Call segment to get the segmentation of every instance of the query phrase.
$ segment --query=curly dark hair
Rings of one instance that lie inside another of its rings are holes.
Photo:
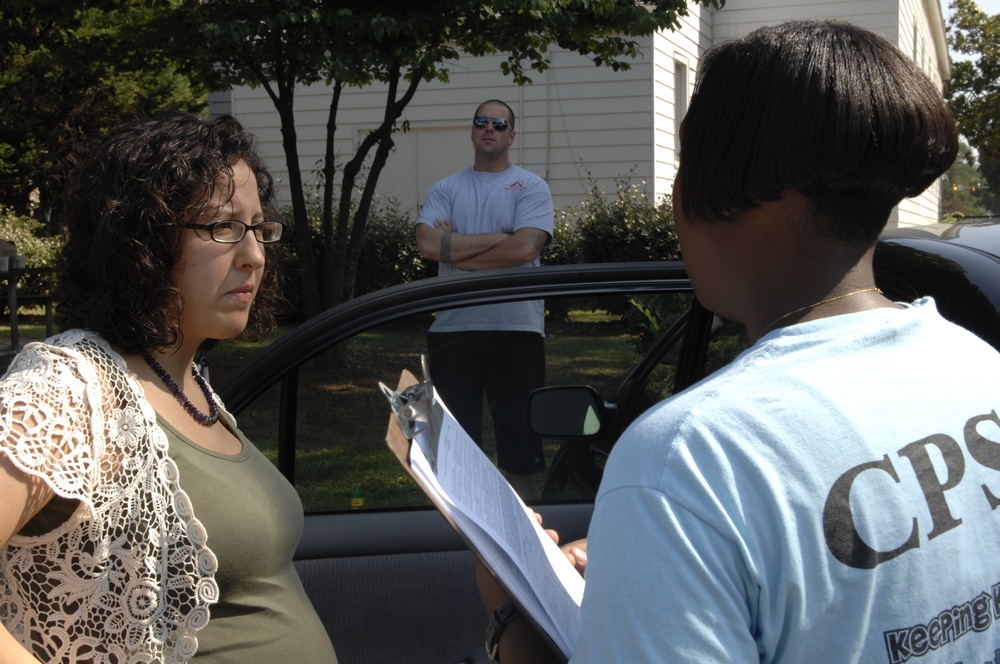
[[[184,307],[183,294],[172,284],[171,273],[180,251],[183,230],[180,225],[207,211],[219,182],[228,176],[231,196],[234,164],[244,161],[256,177],[261,203],[267,219],[279,219],[273,205],[274,181],[256,152],[255,140],[234,117],[224,116],[209,120],[191,114],[173,113],[123,125],[78,165],[71,177],[66,203],[69,236],[65,246],[59,286],[61,323],[65,326],[92,329],[121,351],[130,353],[175,347],[181,340],[178,312]],[[274,329],[281,296],[280,243],[264,244],[266,262],[261,284],[243,337],[260,338]]]

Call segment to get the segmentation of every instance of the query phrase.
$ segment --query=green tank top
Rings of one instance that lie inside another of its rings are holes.
[[[278,662],[329,664],[337,661],[329,636],[305,592],[291,559],[303,531],[303,509],[296,491],[270,462],[238,431],[232,418],[222,414],[225,423],[240,439],[244,449],[237,455],[223,455],[203,448],[183,436],[161,418],[157,420],[169,440],[169,454],[179,468],[180,485],[189,495],[195,514],[208,532],[208,545],[218,558],[219,602],[210,608],[210,623],[197,634],[199,645],[194,663],[272,664]]]

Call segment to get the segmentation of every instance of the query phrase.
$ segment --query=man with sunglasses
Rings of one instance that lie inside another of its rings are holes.
[[[421,255],[438,263],[441,276],[472,270],[538,267],[540,253],[552,239],[554,210],[550,190],[542,178],[510,162],[509,149],[515,138],[513,110],[503,101],[489,100],[479,105],[473,117],[471,133],[475,164],[435,184],[429,191],[414,228]],[[542,300],[487,305],[438,312],[427,336],[431,377],[445,403],[472,438],[482,445],[482,418],[484,393],[489,403],[497,444],[497,464],[521,497],[531,496],[531,476],[545,469],[541,440],[527,433],[525,410],[528,392],[544,384],[544,304]]]

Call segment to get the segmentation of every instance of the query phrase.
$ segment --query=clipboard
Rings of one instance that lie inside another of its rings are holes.
[[[430,439],[428,444],[421,445],[421,454],[430,463],[434,474],[438,472],[438,439],[446,415],[444,406],[437,400],[429,376],[426,359],[421,357],[425,378],[422,382],[408,370],[403,370],[395,390],[382,383],[378,384],[391,406],[386,436],[386,443],[397,459],[470,550],[518,605],[552,650],[564,662],[569,660],[575,637],[566,649],[560,646],[543,624],[554,625],[554,619],[536,596],[526,597],[503,578],[493,567],[498,564],[496,551],[492,556],[481,550],[484,542],[477,542],[455,518],[472,521],[471,529],[478,527],[473,519],[446,501],[439,491],[426,485],[424,479],[414,471],[411,461],[415,436],[423,433]],[[559,557],[580,583],[579,594],[582,598],[582,581],[578,574],[559,552]],[[508,557],[513,568],[526,580],[523,569]],[[484,544],[499,547],[496,539],[483,531],[490,540]],[[550,545],[555,546],[545,533],[540,536],[547,539]],[[577,600],[575,611],[579,616],[579,604]],[[501,478],[511,493],[513,489]],[[537,528],[537,523],[532,520],[532,528]],[[571,605],[563,610],[575,610]],[[530,520],[526,513],[525,520]]]

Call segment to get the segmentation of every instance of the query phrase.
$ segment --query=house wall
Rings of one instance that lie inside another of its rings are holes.
[[[714,24],[714,38],[716,42],[729,38],[747,34],[756,28],[789,20],[831,18],[842,19],[878,33],[893,43],[897,43],[897,0],[727,0],[723,9],[716,13]]]
[[[714,21],[714,37],[716,41],[745,34],[758,27],[784,20],[801,19],[832,18],[845,20],[880,34],[912,58],[941,90],[950,73],[950,69],[940,8],[935,0],[767,0],[765,4],[758,0],[727,0],[724,9],[716,13]],[[888,227],[921,225],[940,221],[941,183],[936,182],[918,197],[902,201],[890,216]]]
[[[944,38],[942,18],[937,0],[900,0],[897,29],[898,35],[897,46],[914,60],[931,79],[939,89],[943,89],[944,83],[950,76],[950,63]],[[942,182],[938,180],[919,196],[902,201],[890,219],[889,226],[915,226],[938,222],[941,217],[941,200]]]
[[[712,11],[698,5],[690,7],[690,15],[681,18],[679,29],[674,31],[657,33],[652,39],[653,69],[652,89],[654,133],[653,156],[653,179],[651,193],[657,197],[670,194],[678,163],[677,132],[693,90],[700,56],[712,45]],[[684,105],[678,109],[678,102]]]
[[[415,210],[434,181],[472,164],[471,119],[479,102],[491,98],[503,99],[516,113],[516,133],[511,160],[547,179],[557,207],[577,204],[593,178],[607,183],[633,169],[635,178],[648,178],[651,171],[651,102],[649,94],[650,60],[636,60],[629,71],[615,73],[572,52],[556,51],[551,54],[552,67],[546,72],[533,74],[534,84],[518,87],[500,73],[501,57],[463,59],[451,66],[450,83],[424,83],[404,114],[410,130],[395,137],[397,148],[386,167],[378,190],[389,191],[389,184],[409,180],[411,187],[394,186],[404,206]]]
[[[501,98],[516,111],[516,135],[511,160],[547,179],[557,207],[577,205],[589,189],[591,180],[613,187],[615,177],[630,176],[634,182],[652,179],[653,129],[651,87],[651,59],[646,56],[632,62],[630,70],[615,72],[607,67],[596,67],[591,61],[575,53],[557,50],[551,53],[552,68],[542,73],[532,72],[533,85],[517,86],[500,72],[501,56],[465,58],[450,64],[450,83],[422,82],[398,125],[409,128],[394,135],[396,147],[379,179],[378,192],[397,196],[405,209],[416,210],[433,182],[472,164],[471,119],[478,103],[489,98]],[[260,141],[260,150],[270,168],[280,177],[287,173],[277,120],[264,90],[241,87],[232,90],[232,111]],[[321,155],[331,91],[321,84],[300,88],[296,95],[296,121],[301,167],[307,182],[313,181]],[[335,150],[346,160],[365,133],[377,126],[385,100],[385,87],[375,86],[361,90],[351,90],[342,96]]]
[[[550,70],[530,73],[533,85],[517,86],[499,72],[503,56],[463,58],[448,64],[450,82],[422,82],[399,123],[408,129],[395,134],[396,147],[378,181],[379,194],[396,196],[403,208],[415,214],[432,183],[471,164],[470,120],[478,102],[497,97],[511,105],[517,116],[512,160],[548,180],[557,209],[578,205],[595,184],[613,193],[617,179],[627,178],[656,197],[669,194],[676,169],[675,132],[684,109],[677,110],[677,102],[689,99],[695,81],[699,56],[716,41],[745,34],[760,26],[797,18],[842,18],[879,33],[911,55],[939,86],[948,77],[949,65],[940,10],[935,0],[727,0],[724,9],[716,11],[691,4],[678,29],[639,40],[642,54],[626,72],[595,66],[590,60],[570,51],[552,50]],[[276,114],[264,90],[239,87],[213,99],[213,108],[228,108],[259,138],[261,154],[281,182],[287,173]],[[300,163],[306,183],[314,182],[322,155],[331,90],[320,84],[296,90],[296,122]],[[363,135],[377,125],[385,103],[385,86],[377,85],[362,89],[347,89],[342,96],[335,149],[342,159],[350,158]],[[940,186],[936,184],[918,198],[903,202],[890,220],[890,225],[915,225],[939,220]],[[287,188],[279,187],[279,199],[288,201]],[[677,84],[685,89],[678,98]]]

